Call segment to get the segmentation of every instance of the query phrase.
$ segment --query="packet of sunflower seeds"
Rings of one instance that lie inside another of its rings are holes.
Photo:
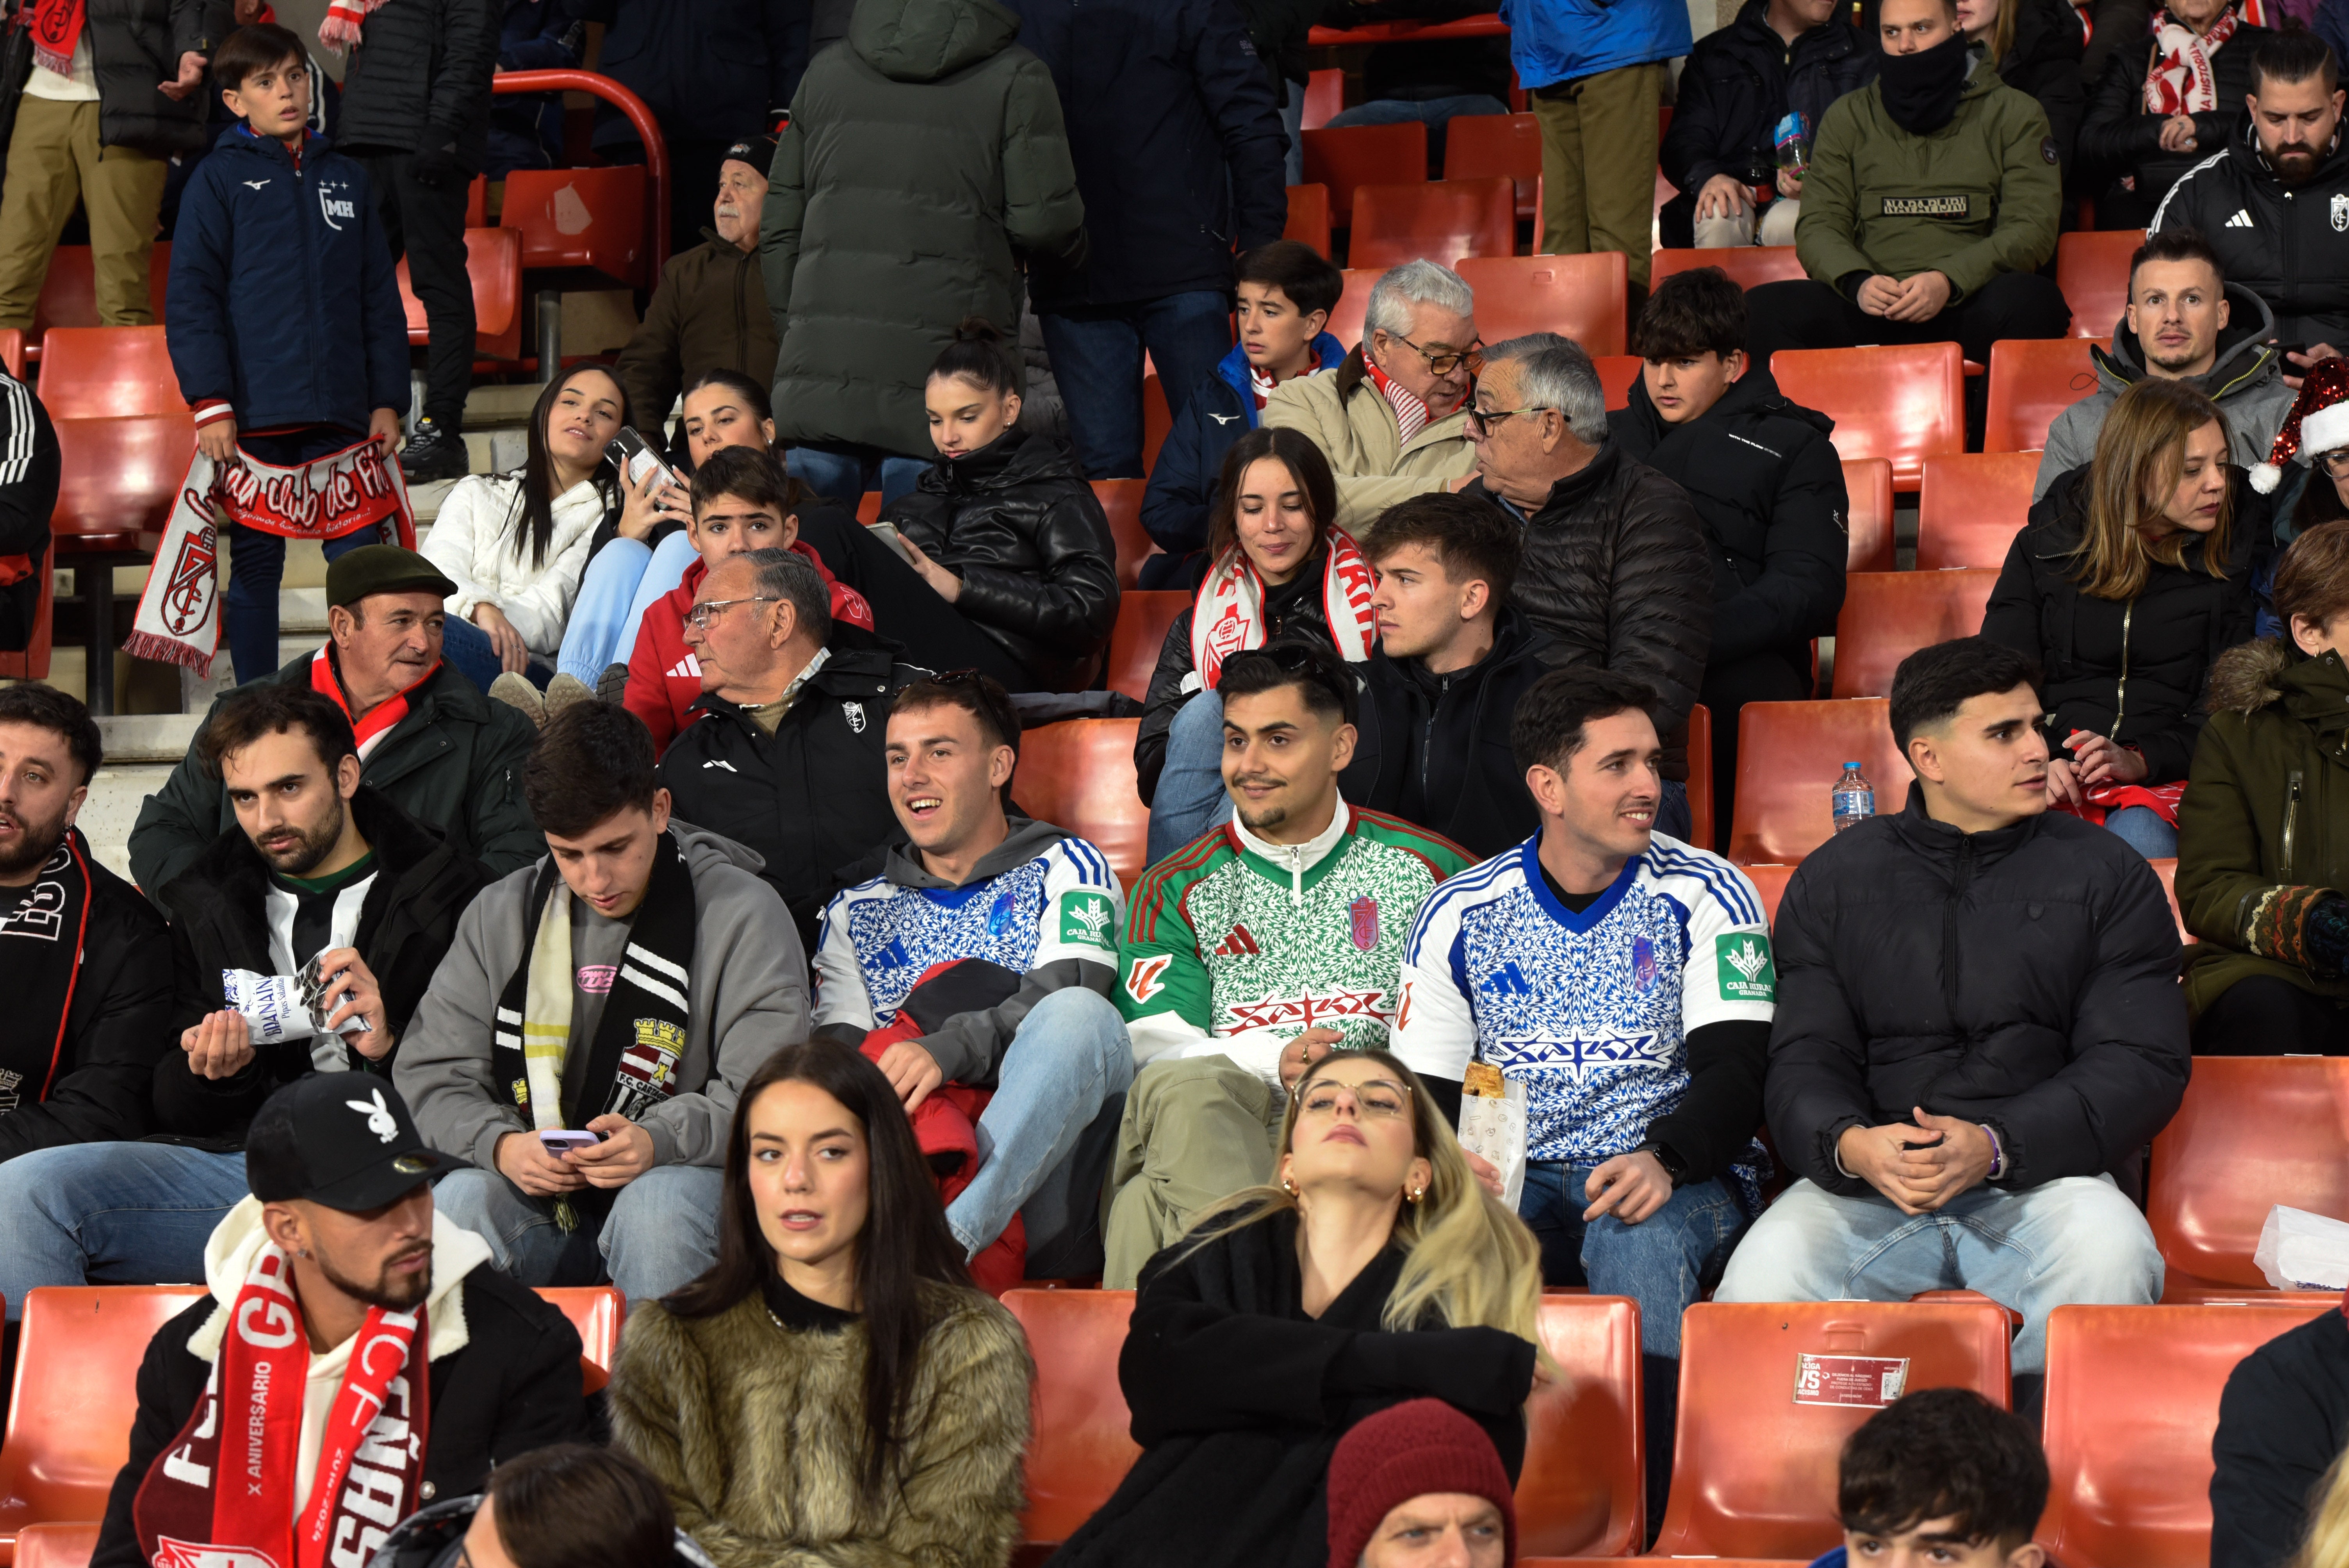
[[[1471,1061],[1465,1070],[1458,1132],[1461,1147],[1485,1160],[1499,1171],[1503,1184],[1502,1199],[1514,1213],[1517,1206],[1526,1170],[1527,1112],[1525,1083],[1506,1079],[1498,1068],[1489,1064]]]

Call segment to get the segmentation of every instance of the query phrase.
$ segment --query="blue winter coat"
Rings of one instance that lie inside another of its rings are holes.
[[[1211,375],[1202,380],[1182,415],[1176,417],[1152,469],[1140,516],[1146,532],[1171,556],[1179,557],[1206,549],[1210,511],[1224,456],[1243,433],[1257,427],[1258,418],[1244,348],[1236,344]],[[1335,336],[1324,331],[1313,342],[1321,370],[1332,370],[1345,360],[1347,351]]]
[[[1533,89],[1618,68],[1686,56],[1692,48],[1692,30],[1683,0],[1500,0],[1499,15],[1511,30],[1512,60],[1523,87]]]
[[[409,403],[408,331],[391,254],[366,171],[314,133],[307,138],[300,170],[279,141],[252,135],[239,123],[224,131],[191,177],[182,197],[173,244],[166,304],[167,341],[182,397],[191,404],[226,398],[245,431],[326,423],[363,432],[378,407],[405,411]]]

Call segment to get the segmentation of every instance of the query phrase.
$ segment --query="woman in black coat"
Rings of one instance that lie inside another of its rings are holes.
[[[2240,120],[2251,84],[2251,57],[2268,30],[2244,22],[2229,0],[2178,0],[2152,15],[2152,35],[2127,39],[2113,47],[2092,93],[2077,146],[2084,188],[2094,193],[2097,228],[2109,231],[2147,227],[2171,184],[2200,160],[2224,149]],[[2206,57],[2213,88],[2206,98],[2195,89],[2194,54]]]
[[[2068,173],[2086,107],[2086,92],[2079,72],[2086,38],[2067,0],[1958,0],[1958,18],[1976,58],[1991,65],[2002,83],[2033,97],[2045,111],[2060,163]]]
[[[1534,1379],[1540,1280],[1536,1243],[1520,1221],[1475,1181],[1446,1121],[1414,1073],[1383,1050],[1336,1051],[1307,1069],[1290,1099],[1276,1187],[1247,1191],[1143,1267],[1119,1374],[1143,1452],[1115,1492],[1050,1561],[1061,1568],[1319,1568],[1329,1560],[1325,1482],[1330,1457],[1347,1429],[1364,1416],[1414,1398],[1440,1398],[1476,1419],[1492,1438],[1514,1482],[1525,1454],[1524,1407]],[[1364,1263],[1348,1243],[1383,1229],[1388,1242]]]
[[[2229,462],[2224,417],[2204,395],[2181,382],[2147,378],[2129,387],[2106,418],[2092,462],[2055,481],[2013,544],[1986,612],[1981,633],[2039,661],[2050,754],[2047,790],[2051,808],[2075,810],[2113,830],[2151,860],[2177,855],[2176,807],[2204,718],[2203,697],[2211,664],[2222,650],[2252,635],[2255,603],[2252,582],[2268,527],[2266,501]]]

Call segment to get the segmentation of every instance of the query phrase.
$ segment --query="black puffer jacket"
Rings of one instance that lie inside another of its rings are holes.
[[[1718,664],[1780,649],[1797,669],[1806,666],[1807,639],[1833,634],[1845,591],[1849,505],[1840,459],[1828,438],[1835,422],[1826,415],[1794,404],[1780,392],[1766,366],[1751,366],[1701,418],[1678,425],[1666,424],[1649,397],[1643,377],[1634,377],[1628,407],[1609,414],[1609,427],[1620,449],[1682,487],[1704,523],[1713,557],[1714,607],[1709,660]]]
[[[229,0],[88,0],[85,26],[100,100],[99,138],[102,146],[128,146],[160,158],[202,150],[216,133],[206,123],[219,102],[208,83],[182,102],[175,102],[159,91],[159,83],[177,77],[181,55],[191,51],[208,55],[235,25]]]
[[[963,581],[956,609],[988,633],[1050,690],[1081,690],[1092,678],[1116,618],[1119,601],[1115,546],[1101,503],[1057,442],[1014,428],[987,447],[958,459],[939,459],[921,475],[916,490],[901,498],[884,515],[917,547]]]
[[[1837,835],[1811,853],[1791,879],[1773,926],[1779,986],[1764,1100],[1779,1157],[1829,1192],[1856,1197],[1873,1190],[1837,1167],[1837,1142],[1846,1128],[1906,1121],[1913,1108],[1992,1125],[2009,1163],[2000,1185],[2011,1191],[2117,1170],[2170,1119],[2181,1099],[2190,1064],[2186,1011],[2177,983],[2179,940],[2160,882],[2141,856],[2117,837],[2069,814],[2044,812],[2002,830],[1970,835],[1930,819],[1913,782],[1905,809]]]
[[[2251,57],[2270,30],[2239,22],[2234,34],[2211,57],[2217,107],[2195,117],[2197,148],[2172,153],[2159,148],[2162,117],[2146,109],[2145,86],[2149,67],[2158,55],[2158,40],[2141,34],[2114,46],[2091,93],[2076,150],[2084,185],[2103,206],[2137,212],[2148,211],[2187,170],[2229,146],[2244,119],[2243,105],[2251,88]],[[2134,175],[2135,191],[2119,191],[2118,181]],[[2230,265],[2229,281],[2245,282]]]
[[[2080,130],[2087,110],[2087,91],[2080,74],[2085,38],[2067,0],[2016,0],[2015,32],[2007,54],[1992,64],[2001,81],[2032,97],[2045,111],[2061,164],[2068,171],[2075,157]]]
[[[2013,542],[1983,618],[1981,633],[2040,662],[2051,756],[2075,730],[2107,735],[2141,752],[2151,768],[2145,783],[2160,784],[2185,779],[2205,717],[2202,700],[2210,665],[2221,651],[2252,635],[2255,607],[2252,582],[2261,541],[2269,536],[2266,499],[2251,490],[2241,470],[2230,469],[2235,494],[2228,576],[2212,578],[2205,569],[2204,540],[2189,542],[2180,567],[2154,564],[2137,598],[2122,603],[2083,594],[2074,554],[2085,532],[2089,469],[2083,467],[2057,481],[2030,512],[2030,521]]]
[[[469,172],[480,171],[486,160],[492,90],[502,23],[502,0],[399,0],[367,15],[359,43],[352,47],[343,84],[336,142],[346,152],[409,151],[453,144],[458,162]]]
[[[1713,582],[1702,522],[1685,490],[1608,440],[1587,468],[1556,483],[1541,509],[1526,520],[1523,557],[1511,601],[1551,643],[1546,655],[1551,665],[1595,665],[1645,681],[1659,693],[1658,721],[1667,745],[1660,766],[1665,779],[1686,779],[1685,721],[1697,696],[1708,655],[1713,612]],[[1486,490],[1480,477],[1463,491],[1525,516]]]
[[[2199,227],[2220,256],[2228,283],[2250,288],[2269,303],[2279,343],[2349,344],[2349,137],[2339,136],[2306,181],[2287,191],[2271,171],[2247,118],[2232,140],[2177,180],[2147,226],[2158,232]],[[2221,57],[2234,49],[2240,37],[2221,50]]]
[[[2334,1460],[2349,1443],[2349,1319],[2342,1311],[2330,1310],[2271,1339],[2237,1365],[2224,1387],[2212,1448],[2210,1568],[2281,1568],[2293,1560],[2323,1491],[2323,1482]]]
[[[456,933],[458,917],[489,879],[479,864],[434,830],[409,817],[372,787],[362,785],[349,805],[357,827],[377,857],[377,873],[362,903],[354,944],[380,988],[389,1030],[397,1043]],[[171,1030],[181,1031],[224,1006],[223,968],[274,973],[266,906],[270,874],[242,827],[231,827],[199,860],[160,892],[159,901],[171,914],[177,990]],[[241,1073],[215,1081],[191,1072],[180,1050],[168,1050],[155,1067],[154,1096],[157,1132],[218,1149],[240,1148],[249,1119],[271,1092],[314,1070],[313,1040],[305,1037],[264,1048]],[[345,1044],[344,1069],[389,1075],[397,1052],[372,1062]]]

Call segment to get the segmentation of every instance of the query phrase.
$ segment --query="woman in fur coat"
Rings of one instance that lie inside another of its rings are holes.
[[[609,1389],[616,1439],[662,1479],[682,1525],[722,1568],[895,1567],[1001,1568],[1018,1538],[1032,1368],[1021,1331],[1005,1308],[972,1287],[895,1090],[871,1061],[833,1043],[815,1041],[781,1049],[745,1086],[729,1138],[717,1264],[687,1288],[630,1314]]]

